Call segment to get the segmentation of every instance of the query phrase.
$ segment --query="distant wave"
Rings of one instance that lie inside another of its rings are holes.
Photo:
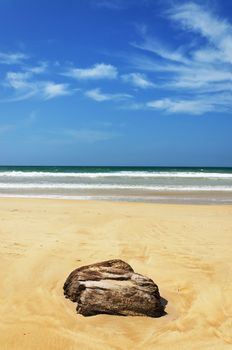
[[[0,183],[0,189],[35,189],[33,190],[40,189],[52,189],[56,190],[61,189],[85,189],[89,190],[93,189],[98,190],[122,190],[120,189],[129,190],[166,191],[209,191],[215,191],[232,192],[232,186],[172,186],[170,185],[158,186],[133,185],[99,184],[65,184],[67,183],[49,184],[21,183]]]
[[[196,178],[219,179],[232,179],[232,173],[225,173],[195,172],[175,172],[177,171],[169,172],[163,172],[135,171],[101,172],[94,173],[88,172],[55,172],[38,172],[34,171],[30,172],[16,171],[0,171],[0,177],[21,178],[66,178],[102,178],[117,177],[121,178],[125,177],[132,178]]]

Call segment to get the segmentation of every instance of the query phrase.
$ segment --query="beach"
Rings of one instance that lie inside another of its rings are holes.
[[[0,198],[0,219],[1,259],[0,338],[1,350],[32,350],[117,349],[211,349],[230,349],[232,344],[232,280],[231,257],[232,205],[195,205],[140,203],[66,200],[62,199]],[[158,284],[161,296],[167,300],[166,315],[160,318],[136,317],[126,317],[102,315],[87,318],[76,314],[75,304],[63,297],[63,283],[71,271],[80,266],[115,258],[119,258],[129,263],[135,271],[151,278]]]

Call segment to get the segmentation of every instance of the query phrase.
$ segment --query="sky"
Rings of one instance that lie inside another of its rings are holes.
[[[95,165],[148,166],[232,166],[232,0],[177,1],[173,0],[33,0],[0,0],[0,165]]]

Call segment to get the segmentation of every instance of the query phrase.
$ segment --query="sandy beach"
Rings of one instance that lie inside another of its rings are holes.
[[[0,305],[0,350],[22,350],[127,349],[154,349],[158,350],[179,349],[207,349],[214,350],[231,349],[232,343],[232,259],[231,237],[232,229],[232,205],[186,205],[99,202],[44,199],[1,198],[0,202],[1,278]],[[135,271],[150,277],[158,284],[161,296],[168,301],[166,308],[167,315],[161,318],[125,317],[102,315],[87,318],[76,314],[75,304],[64,298],[62,289],[65,279],[72,270],[79,266],[114,258],[123,259],[131,265]]]

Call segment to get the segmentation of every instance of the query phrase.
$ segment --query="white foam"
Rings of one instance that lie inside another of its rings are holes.
[[[182,191],[180,192],[187,191],[215,191],[232,192],[232,186],[170,186],[172,185],[156,186],[135,185],[101,184],[74,184],[60,183],[56,184],[52,183],[47,184],[35,183],[0,183],[0,189],[13,189],[17,190],[24,189],[30,189],[34,190],[41,189],[52,189],[56,190],[63,189],[73,189],[80,190],[84,189],[89,190],[133,190],[156,191]]]
[[[126,171],[104,172],[95,173],[87,172],[80,173],[72,172],[67,173],[65,172],[37,172],[9,171],[0,172],[0,179],[1,177],[32,178],[30,177],[37,178],[50,178],[48,177],[57,178],[102,178],[114,177],[145,178],[196,178],[221,179],[219,178],[228,179],[232,179],[232,173],[222,173],[200,172],[180,172],[178,171],[168,172],[160,171],[162,172],[138,171]]]

